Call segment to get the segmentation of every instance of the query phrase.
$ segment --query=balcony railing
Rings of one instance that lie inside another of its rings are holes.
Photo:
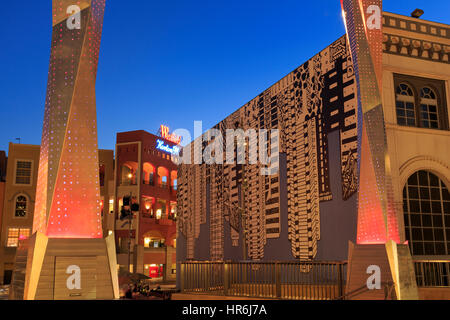
[[[152,181],[145,181],[144,179],[143,184],[145,186],[150,186],[157,187],[162,189],[169,190],[172,194],[176,194],[177,190],[177,186],[170,186],[166,183],[156,183]],[[126,184],[129,185],[131,184]]]
[[[416,278],[418,287],[443,287],[450,288],[450,260],[414,260]]]
[[[157,223],[159,223],[159,221],[168,221],[172,222],[169,224],[172,224],[176,222],[176,218],[175,217],[171,215],[172,216],[166,216],[164,214],[161,218],[157,219],[155,214],[146,213],[142,213],[141,217],[145,219],[152,219]],[[164,224],[163,222],[162,224]]]
[[[137,183],[135,181],[125,180],[126,181],[121,181],[120,185],[118,186],[137,186]]]
[[[181,288],[182,292],[206,292],[218,295],[225,295],[264,298],[273,298],[307,300],[326,300],[337,299],[344,294],[346,274],[346,262],[186,262],[181,264],[180,272]]]
[[[155,184],[153,180],[143,180],[143,185],[147,185],[154,186]]]

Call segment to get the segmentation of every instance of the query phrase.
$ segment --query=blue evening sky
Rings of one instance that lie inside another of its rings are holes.
[[[304,1],[296,0],[198,0],[194,1],[132,0],[125,1],[107,0],[96,89],[99,139],[99,148],[113,149],[117,132],[142,129],[155,133],[162,122],[173,129],[182,128],[193,130],[193,120],[202,120],[205,131],[344,34],[339,0]],[[8,151],[8,144],[20,136],[22,143],[40,144],[51,38],[51,0],[26,1],[4,1],[0,15],[0,37],[2,44],[0,51],[0,115],[1,119],[0,150]],[[384,11],[408,15],[417,7],[425,11],[423,19],[450,24],[450,1],[384,0]]]

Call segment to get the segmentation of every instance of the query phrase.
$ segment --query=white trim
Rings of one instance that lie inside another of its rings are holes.
[[[450,188],[450,168],[436,159],[430,157],[424,156],[418,156],[413,158],[402,164],[399,168],[399,177],[401,189],[402,191],[409,177],[416,172],[422,170],[428,171],[434,174],[443,181],[447,188]]]
[[[34,160],[32,159],[22,159],[16,158],[14,164],[13,181],[12,185],[15,186],[31,186],[33,185],[34,173]],[[30,184],[22,184],[16,183],[17,165],[19,161],[24,162],[31,162],[30,175]]]
[[[13,219],[17,219],[21,220],[28,219],[29,217],[29,211],[31,200],[30,202],[30,197],[26,194],[22,192],[14,196],[13,205]],[[23,196],[25,197],[27,201],[26,212],[26,216],[22,217],[18,217],[15,215],[16,211],[16,205],[17,199],[19,196]]]

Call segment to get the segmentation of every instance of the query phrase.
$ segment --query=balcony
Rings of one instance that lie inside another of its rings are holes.
[[[148,213],[144,213],[140,216],[143,218],[143,223],[147,223],[154,224],[170,226],[175,224],[176,219],[174,218],[164,218],[156,219],[155,215],[147,214]]]
[[[174,224],[174,221],[172,219],[166,218],[162,218],[158,220],[157,220],[159,225],[163,225],[170,226]]]
[[[118,185],[121,186],[137,186],[137,183],[134,181],[126,180],[128,181],[123,181]]]

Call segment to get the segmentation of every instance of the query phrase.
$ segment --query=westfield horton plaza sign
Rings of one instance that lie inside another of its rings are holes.
[[[170,133],[169,127],[162,125],[160,127],[159,133],[161,137],[162,138],[173,143],[177,144],[176,146],[172,146],[164,142],[163,140],[159,139],[155,142],[157,143],[156,147],[157,149],[170,154],[174,155],[178,155],[181,149],[178,145],[181,141],[181,136],[179,136],[173,133]]]
[[[170,133],[169,127],[162,125],[160,127],[160,136],[165,139],[178,145],[181,141],[181,136],[179,136],[173,133]]]
[[[157,142],[156,148],[159,150],[169,153],[173,155],[178,155],[179,151],[180,151],[180,147],[176,146],[171,146],[167,144],[165,144],[163,140],[158,139],[156,142]]]

